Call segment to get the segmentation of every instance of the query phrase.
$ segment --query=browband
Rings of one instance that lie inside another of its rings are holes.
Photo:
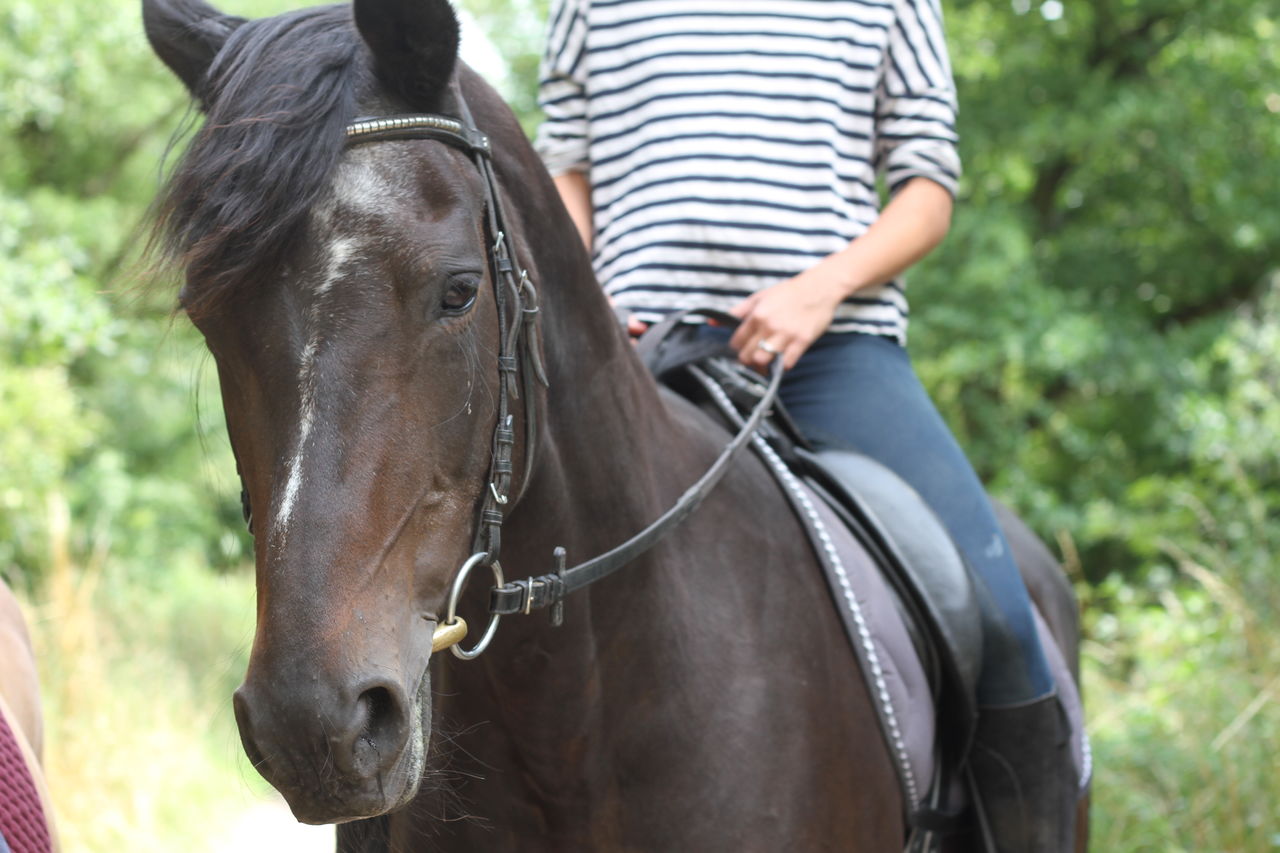
[[[347,146],[377,141],[436,139],[459,148],[472,155],[491,156],[491,144],[488,135],[456,119],[439,115],[422,114],[390,117],[356,119],[346,129],[345,133]]]

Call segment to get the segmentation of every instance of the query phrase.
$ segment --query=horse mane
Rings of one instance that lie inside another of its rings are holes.
[[[235,30],[217,55],[195,94],[207,117],[161,191],[155,208],[149,250],[161,267],[171,264],[186,268],[188,285],[182,292],[181,307],[194,317],[211,313],[244,286],[277,272],[302,232],[313,204],[325,193],[344,146],[344,129],[355,116],[359,100],[377,90],[372,60],[355,27],[350,4],[305,9],[246,23]]]

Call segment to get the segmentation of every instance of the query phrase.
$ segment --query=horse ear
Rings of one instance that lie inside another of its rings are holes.
[[[155,53],[182,81],[196,98],[200,98],[203,79],[214,58],[233,31],[245,22],[244,18],[226,15],[199,0],[143,0],[143,19],[145,32]]]
[[[373,55],[375,72],[380,82],[415,109],[429,111],[435,109],[456,62],[459,39],[459,24],[448,0],[354,0],[354,18],[360,34]]]

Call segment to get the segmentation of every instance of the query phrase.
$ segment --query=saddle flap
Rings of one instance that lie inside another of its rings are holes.
[[[914,489],[885,466],[864,455],[844,450],[826,450],[814,454],[801,449],[796,454],[810,476],[838,498],[864,529],[864,534],[873,537],[875,546],[888,557],[886,570],[894,573],[893,583],[925,617],[926,627],[939,656],[943,672],[943,717],[950,731],[948,739],[957,760],[967,753],[977,717],[976,688],[981,663],[983,629],[975,588],[968,569],[941,522]]]

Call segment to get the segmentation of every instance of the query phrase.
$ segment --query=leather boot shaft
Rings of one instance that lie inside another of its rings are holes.
[[[985,825],[997,853],[1071,853],[1074,848],[1075,815],[1079,794],[1079,772],[1071,753],[1069,725],[1056,692],[1023,705],[981,708],[970,766],[986,820]]]

